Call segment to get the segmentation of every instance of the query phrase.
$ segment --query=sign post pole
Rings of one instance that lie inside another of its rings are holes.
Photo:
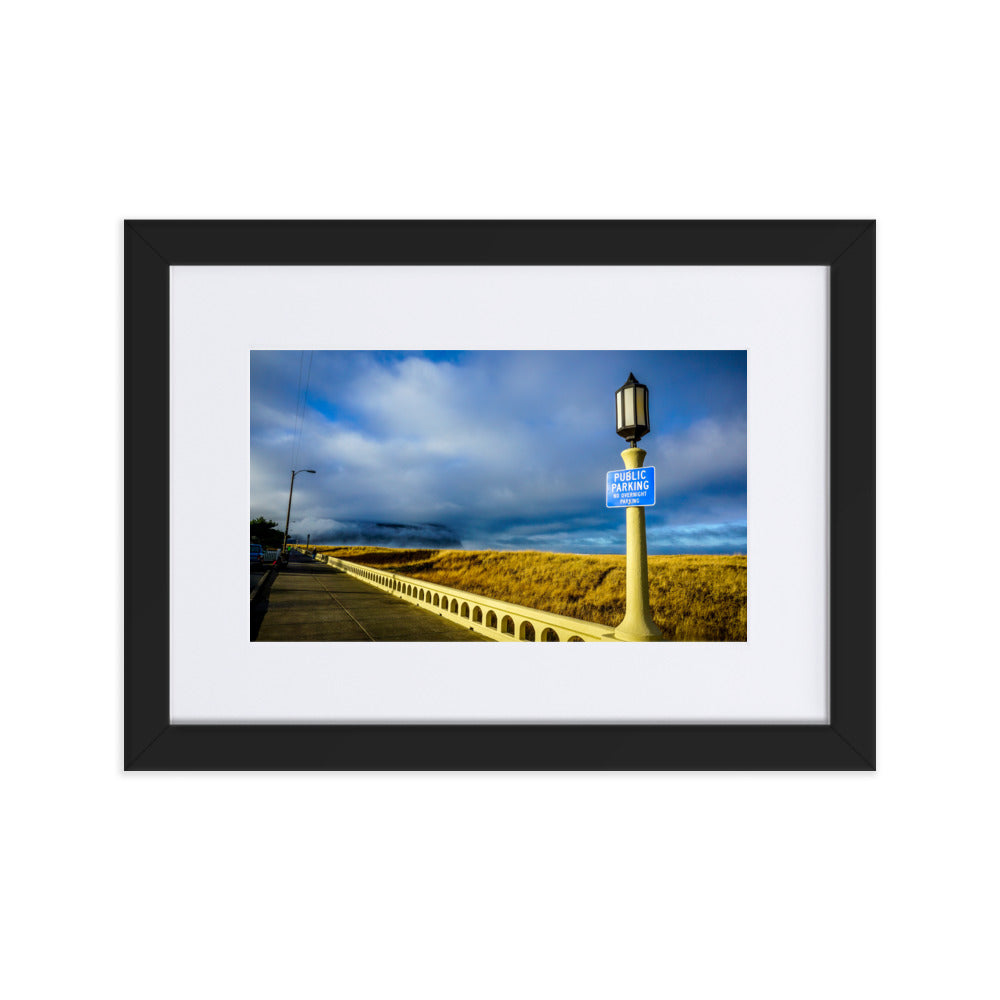
[[[615,638],[627,641],[662,641],[663,633],[653,620],[650,608],[645,519],[645,508],[639,504],[626,508],[626,610],[624,619],[615,630]],[[626,469],[637,469],[642,467],[646,451],[638,447],[631,447],[620,453]]]
[[[620,453],[626,469],[608,472],[606,486],[608,507],[626,507],[626,615],[615,631],[615,638],[627,641],[659,641],[663,639],[662,630],[655,624],[650,609],[646,535],[644,506],[655,505],[655,467],[643,468],[646,451],[638,447],[638,441],[650,430],[649,409],[649,389],[630,372],[629,379],[615,392],[616,433],[629,442],[630,447]]]

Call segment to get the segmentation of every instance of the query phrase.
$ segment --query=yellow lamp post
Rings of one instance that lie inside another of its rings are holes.
[[[663,633],[653,620],[650,608],[646,534],[644,505],[631,505],[626,507],[626,609],[624,618],[614,632],[616,639],[628,641],[662,641]],[[616,411],[617,433],[630,442],[630,447],[620,453],[627,471],[641,469],[647,452],[636,444],[649,430],[649,395],[647,386],[637,381],[631,372],[628,381],[616,391]]]

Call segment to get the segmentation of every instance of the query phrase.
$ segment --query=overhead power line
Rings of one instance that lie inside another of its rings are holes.
[[[302,393],[300,403],[297,407],[297,425],[295,433],[295,442],[292,465],[292,469],[296,467],[298,462],[302,435],[307,412],[308,396],[314,352],[310,350],[306,376],[305,387]],[[300,359],[300,375],[299,384],[301,389],[302,356]]]

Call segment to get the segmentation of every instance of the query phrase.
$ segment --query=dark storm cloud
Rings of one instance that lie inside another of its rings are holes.
[[[622,551],[623,512],[604,508],[604,472],[620,465],[619,452],[626,445],[614,433],[613,392],[632,370],[650,386],[653,432],[642,442],[649,452],[645,463],[657,466],[657,506],[647,510],[651,553],[688,543],[690,551],[740,551],[745,549],[746,415],[745,353],[741,352],[533,352],[405,353],[360,352],[253,352],[251,360],[251,516],[264,515],[283,523],[291,467],[318,470],[296,478],[292,528],[297,536],[320,535],[333,524],[372,522],[444,525],[468,546],[583,551]],[[679,529],[701,525],[701,533]]]
[[[448,526],[433,524],[407,524],[367,521],[339,521],[332,519],[320,519],[312,523],[310,534],[312,542],[319,545],[373,545],[398,548],[457,548],[462,546],[462,539]]]

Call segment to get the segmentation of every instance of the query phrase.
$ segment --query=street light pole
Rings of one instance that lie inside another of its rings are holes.
[[[627,641],[662,641],[663,631],[655,624],[650,607],[645,515],[645,506],[635,505],[626,508],[626,605],[624,618],[615,631],[616,638]],[[616,393],[617,433],[629,442],[630,447],[620,453],[626,470],[641,469],[647,453],[637,443],[649,430],[649,400],[648,387],[637,381],[631,372],[628,380]]]
[[[626,511],[626,606],[624,618],[615,631],[616,638],[628,641],[661,641],[663,636],[662,630],[654,622],[650,606],[645,516],[645,508],[641,506],[629,506]],[[647,451],[634,446],[620,453],[626,469],[637,469],[642,467]]]
[[[282,547],[282,555],[287,551],[287,542],[290,520],[290,515],[295,477],[298,474],[303,472],[315,474],[315,470],[309,469],[301,469],[303,470],[292,471],[290,484],[288,504]]]

